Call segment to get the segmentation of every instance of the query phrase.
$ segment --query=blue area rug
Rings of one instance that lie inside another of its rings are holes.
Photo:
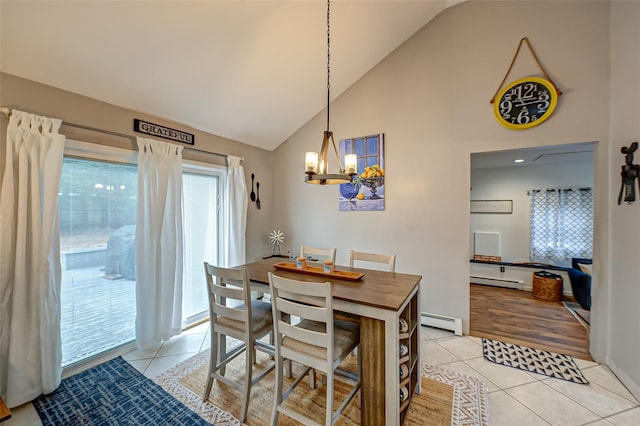
[[[210,425],[207,422],[138,371],[120,357],[63,380],[60,386],[55,392],[38,398],[32,402],[42,420],[44,426],[53,425],[177,425]]]

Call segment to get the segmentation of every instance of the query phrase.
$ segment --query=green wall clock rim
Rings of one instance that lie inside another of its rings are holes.
[[[498,122],[505,127],[514,130],[524,130],[538,125],[547,120],[552,114],[557,106],[558,96],[556,87],[548,80],[540,77],[528,76],[529,77],[524,77],[507,84],[499,93],[494,104],[494,114]],[[499,112],[500,101],[506,92],[516,86],[523,84],[526,82],[534,82],[543,85],[549,90],[550,97],[549,102],[550,104],[547,110],[540,118],[525,124],[516,124],[506,121]]]

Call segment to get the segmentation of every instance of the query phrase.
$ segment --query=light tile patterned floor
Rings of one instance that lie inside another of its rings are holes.
[[[604,426],[612,425],[627,426],[638,426],[640,417],[640,404],[607,367],[597,363],[575,359],[577,363],[589,381],[589,385],[576,384],[494,364],[483,359],[481,339],[468,336],[458,337],[447,331],[422,326],[422,357],[427,363],[481,379],[488,384],[490,411],[490,424],[494,426],[581,425]],[[149,378],[153,378],[165,370],[210,347],[207,323],[190,330],[162,345],[157,351],[132,351],[122,357]],[[14,418],[2,425],[42,425],[31,403],[13,410]]]

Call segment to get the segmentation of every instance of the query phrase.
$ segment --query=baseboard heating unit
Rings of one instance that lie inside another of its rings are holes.
[[[524,281],[517,279],[512,279],[497,277],[480,276],[474,275],[470,275],[470,283],[475,284],[481,284],[494,286],[511,288],[519,290],[524,290]]]
[[[461,336],[462,334],[462,319],[436,314],[424,312],[421,315],[421,324],[427,326],[449,330],[453,331],[456,335]]]

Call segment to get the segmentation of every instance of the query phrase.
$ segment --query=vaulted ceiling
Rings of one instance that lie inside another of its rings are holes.
[[[204,131],[266,149],[271,151],[326,106],[327,4],[322,1],[2,1],[0,5],[0,71],[15,75],[130,109],[172,120]],[[413,0],[361,1],[334,0],[331,5],[331,96],[335,98],[444,9],[460,1]]]

